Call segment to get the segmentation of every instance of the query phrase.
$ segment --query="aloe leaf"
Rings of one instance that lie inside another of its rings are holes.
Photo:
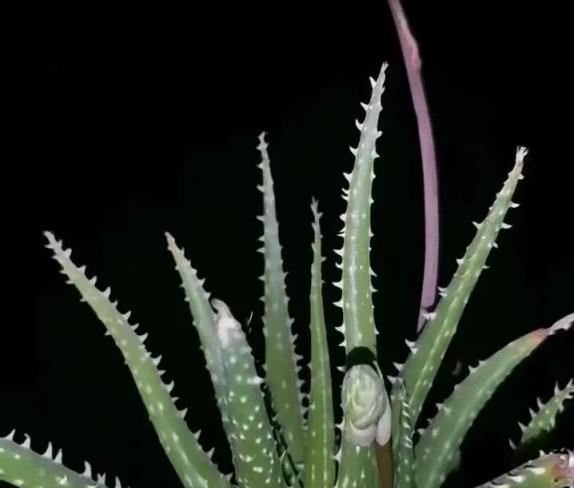
[[[345,225],[340,234],[343,238],[343,248],[337,252],[342,258],[342,280],[334,285],[342,290],[341,302],[335,303],[343,309],[343,326],[339,329],[344,335],[344,342],[347,353],[358,347],[366,347],[376,355],[376,332],[372,301],[373,286],[371,282],[370,251],[370,240],[371,234],[370,223],[371,190],[374,177],[374,162],[378,155],[376,151],[376,142],[382,133],[378,128],[379,116],[382,110],[381,97],[384,90],[385,75],[387,64],[383,63],[377,81],[371,78],[372,94],[368,105],[362,105],[366,113],[362,123],[355,122],[360,131],[360,140],[356,149],[351,148],[351,152],[356,156],[351,174],[344,174],[349,182],[349,189],[345,191],[343,196],[347,203],[346,212],[340,216]]]
[[[423,330],[411,352],[401,372],[410,398],[413,420],[416,423],[426,397],[434,380],[437,371],[458,325],[461,315],[483,269],[491,249],[496,246],[496,238],[500,229],[510,227],[503,222],[508,209],[517,205],[512,203],[511,199],[518,181],[522,176],[523,161],[527,151],[521,147],[517,150],[515,164],[484,221],[476,225],[477,229],[476,235],[466,250],[464,257],[458,261],[458,268],[447,289],[441,292],[441,298],[435,311],[429,315],[429,321]]]
[[[336,488],[344,488],[356,486],[363,488],[378,488],[378,471],[374,444],[367,446],[363,446],[355,445],[349,442],[343,442],[340,454],[340,465],[337,479]]]
[[[414,426],[412,420],[408,398],[404,386],[399,388],[398,399],[401,403],[400,412],[395,412],[400,415],[399,421],[401,426],[399,436],[393,439],[393,452],[395,456],[395,479],[394,488],[412,488],[416,487],[415,476],[415,463],[413,442]]]
[[[265,407],[263,393],[260,385],[264,382],[257,374],[252,353],[240,325],[234,318],[225,304],[219,300],[213,300],[212,304],[217,312],[216,330],[221,349],[226,391],[226,402],[230,409],[232,423],[235,428],[232,437],[232,443],[235,448],[236,474],[239,485],[243,487],[254,487],[267,486],[279,488],[284,486],[280,462],[274,441],[272,430]]]
[[[13,485],[26,488],[34,488],[38,487],[49,488],[60,488],[64,487],[73,488],[105,488],[105,476],[93,474],[90,464],[86,462],[83,474],[65,467],[62,463],[62,450],[55,452],[50,443],[43,455],[32,451],[30,437],[26,435],[24,441],[20,444],[14,441],[14,431],[4,437],[0,437],[0,481],[5,481]],[[119,481],[116,479],[116,487],[120,487]]]
[[[537,458],[526,463],[504,475],[481,485],[475,488],[497,488],[506,487],[511,488],[515,487],[524,488],[564,488],[574,486],[574,452],[569,452],[561,453],[555,452],[554,453],[544,454]]]
[[[146,348],[145,341],[147,334],[139,335],[136,331],[138,325],[129,323],[130,313],[121,314],[116,305],[109,300],[109,288],[103,292],[95,287],[96,277],[88,279],[85,274],[85,267],[79,268],[70,260],[71,250],[64,250],[51,233],[47,232],[48,246],[54,253],[54,258],[60,265],[63,272],[80,293],[84,301],[88,303],[113,339],[120,350],[131,373],[163,448],[180,478],[186,488],[226,488],[231,485],[218,470],[210,458],[201,448],[194,433],[189,430],[184,419],[185,411],[179,411],[171,394],[174,383],[165,384],[158,369],[160,357],[153,358]]]
[[[204,280],[199,279],[196,271],[185,256],[183,249],[179,248],[171,235],[166,233],[168,248],[174,258],[177,270],[180,274],[184,291],[193,319],[194,324],[199,336],[215,393],[224,428],[229,439],[232,431],[229,418],[230,412],[226,402],[226,390],[220,345],[217,335],[215,317],[214,313],[209,302],[209,295],[204,289],[203,284]]]
[[[567,400],[574,398],[574,380],[570,380],[568,384],[563,389],[559,388],[558,383],[555,387],[554,394],[546,403],[542,403],[538,398],[537,403],[537,411],[530,410],[531,420],[525,425],[519,424],[522,432],[522,435],[519,444],[525,445],[533,441],[545,432],[549,432],[554,428],[557,416],[564,410],[564,405]]]
[[[304,486],[332,487],[335,481],[336,467],[334,458],[335,446],[334,415],[332,401],[332,389],[329,354],[323,305],[322,292],[322,262],[320,224],[320,215],[316,200],[313,200],[312,207],[314,222],[313,260],[311,271],[310,317],[311,345],[309,412],[307,425],[308,437],[312,442],[308,441],[304,469]]]
[[[574,314],[570,314],[548,328],[538,329],[513,341],[477,366],[455,389],[451,396],[446,400],[430,423],[416,446],[418,488],[436,488],[444,481],[461,444],[467,432],[482,408],[490,398],[496,389],[520,362],[526,358],[550,336],[560,329],[568,329],[574,322]]]
[[[383,63],[376,80],[371,78],[372,93],[369,104],[362,104],[365,111],[365,117],[362,123],[355,121],[361,135],[357,149],[351,148],[355,160],[352,172],[345,175],[349,183],[349,189],[344,191],[343,197],[347,202],[346,212],[341,216],[344,226],[340,234],[343,238],[343,248],[337,252],[341,257],[342,280],[334,285],[342,290],[342,298],[335,304],[343,309],[343,325],[337,329],[345,335],[342,345],[346,348],[347,360],[357,351],[367,351],[374,364],[356,364],[346,371],[343,386],[343,430],[340,451],[340,469],[336,486],[375,486],[378,482],[378,471],[374,446],[381,420],[386,411],[385,420],[390,420],[390,407],[382,377],[377,365],[376,331],[373,312],[370,255],[370,206],[372,202],[371,189],[374,176],[374,161],[378,156],[375,143],[382,133],[378,129],[379,116],[382,110],[381,99],[384,87],[387,64]]]
[[[292,320],[289,316],[288,307],[288,300],[285,287],[285,274],[283,269],[272,177],[265,133],[261,133],[258,147],[262,160],[259,166],[263,174],[263,183],[259,188],[264,194],[264,213],[259,219],[263,222],[264,232],[262,238],[263,245],[260,249],[265,259],[265,268],[263,277],[265,291],[263,299],[265,310],[263,320],[264,325],[266,382],[269,387],[273,405],[282,433],[288,444],[290,456],[298,465],[303,463],[305,452],[305,432],[300,385],[303,381],[299,379],[298,355],[295,350],[295,337],[291,330]]]

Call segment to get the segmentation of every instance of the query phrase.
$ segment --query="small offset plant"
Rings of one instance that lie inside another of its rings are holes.
[[[234,472],[222,474],[186,423],[186,410],[180,410],[171,394],[174,384],[165,382],[159,369],[160,357],[153,357],[146,345],[146,335],[110,297],[110,289],[101,290],[55,236],[47,231],[48,246],[68,280],[97,315],[123,355],[167,457],[186,488],[335,488],[438,488],[458,465],[461,445],[474,420],[500,384],[523,361],[554,334],[572,328],[574,313],[518,338],[471,369],[423,430],[418,428],[421,411],[458,324],[500,230],[510,227],[504,222],[509,209],[517,206],[511,199],[522,174],[526,148],[517,148],[515,163],[484,220],[476,224],[477,231],[448,286],[439,290],[440,298],[435,308],[423,301],[419,336],[409,344],[410,354],[394,378],[384,377],[379,366],[376,328],[373,311],[370,257],[370,226],[371,188],[377,156],[376,146],[386,68],[386,63],[372,83],[372,97],[363,107],[366,115],[357,125],[360,132],[358,147],[350,149],[355,157],[353,169],[346,177],[350,185],[343,191],[347,206],[343,215],[342,246],[339,250],[341,278],[335,285],[341,290],[342,324],[334,329],[340,334],[346,360],[342,385],[333,385],[327,338],[334,328],[324,318],[320,216],[317,201],[311,204],[314,231],[310,302],[310,387],[307,403],[302,392],[301,368],[304,358],[297,353],[289,315],[268,147],[263,133],[258,142],[264,204],[262,246],[264,261],[264,325],[265,351],[264,372],[259,369],[243,329],[224,302],[211,296],[172,235],[165,235],[179,275],[212,381],[222,422],[231,449]],[[50,443],[42,455],[32,450],[29,436],[17,441],[12,433],[0,440],[0,479],[24,488],[104,488],[106,477],[93,474],[88,462],[83,474],[64,467],[61,452],[54,452]],[[543,454],[480,487],[562,488],[574,486],[574,453],[563,450]],[[522,427],[521,446],[553,428],[556,416],[574,393],[572,381],[539,406],[528,424]],[[333,404],[333,388],[341,386],[342,422],[335,424],[336,410]]]

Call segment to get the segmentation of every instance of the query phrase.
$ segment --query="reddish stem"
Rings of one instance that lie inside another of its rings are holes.
[[[404,60],[412,99],[416,115],[421,153],[423,173],[425,220],[425,246],[424,269],[418,324],[418,330],[421,330],[425,323],[424,314],[430,311],[435,304],[437,288],[439,255],[439,223],[437,169],[434,143],[431,123],[421,73],[421,59],[416,41],[411,32],[403,9],[400,0],[388,0],[388,2],[397,31]]]

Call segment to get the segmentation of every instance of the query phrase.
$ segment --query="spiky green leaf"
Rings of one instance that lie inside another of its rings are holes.
[[[232,434],[232,445],[235,449],[235,464],[238,483],[242,488],[255,488],[267,486],[271,488],[280,488],[284,486],[281,467],[264,401],[263,393],[260,386],[263,381],[257,374],[252,353],[240,325],[234,318],[225,304],[219,300],[213,300],[212,303],[217,312],[216,330],[221,349],[225,386],[226,403],[229,407],[231,415],[230,420],[234,428]]]
[[[415,471],[415,462],[413,442],[414,426],[412,420],[408,398],[404,385],[398,389],[398,400],[401,404],[400,411],[394,413],[400,416],[399,420],[401,428],[397,437],[393,439],[393,448],[395,467],[395,477],[394,488],[416,488]]]
[[[371,281],[370,252],[370,207],[372,202],[371,191],[374,174],[374,162],[377,157],[376,142],[382,133],[378,129],[379,118],[382,108],[381,102],[387,66],[384,62],[376,80],[371,78],[372,94],[368,105],[362,105],[366,112],[363,122],[355,122],[360,131],[360,140],[356,149],[350,148],[355,157],[352,172],[346,176],[349,182],[349,189],[343,193],[348,205],[341,218],[345,225],[341,232],[343,246],[339,253],[342,258],[342,280],[334,285],[340,287],[343,295],[337,305],[343,308],[343,324],[339,329],[344,335],[344,344],[347,356],[360,348],[368,351],[376,361],[377,349],[372,297],[373,289]],[[354,486],[375,487],[378,482],[378,471],[374,449],[374,444],[380,420],[386,409],[390,409],[381,373],[366,365],[356,365],[346,372],[343,388],[343,429],[340,452],[340,468],[337,483],[339,487]]]
[[[524,426],[520,424],[522,433],[520,441],[520,445],[526,445],[536,439],[545,432],[551,431],[555,425],[557,416],[564,410],[564,405],[567,400],[574,398],[574,380],[571,380],[565,387],[561,389],[556,384],[553,396],[547,402],[542,403],[539,399],[537,403],[537,411],[530,410],[531,417],[530,421]]]
[[[496,389],[512,371],[519,364],[544,342],[549,337],[568,323],[568,328],[574,322],[574,313],[559,321],[551,327],[538,329],[513,341],[481,363],[457,386],[452,394],[439,409],[422,436],[416,447],[417,469],[417,480],[419,488],[436,488],[444,481],[461,444],[470,427],[482,408],[491,397]]]
[[[464,257],[458,261],[458,268],[447,289],[441,292],[442,297],[435,311],[430,315],[428,323],[419,337],[401,373],[404,379],[411,403],[413,422],[417,421],[425,399],[430,389],[449,344],[456,331],[461,315],[483,269],[491,249],[496,246],[496,238],[501,228],[509,227],[503,221],[509,207],[515,206],[511,199],[518,181],[522,176],[523,161],[527,151],[523,148],[517,148],[515,164],[484,221],[477,225],[476,235],[466,250]]]
[[[317,202],[313,200],[312,209],[314,221],[313,261],[311,271],[310,319],[311,345],[309,412],[307,426],[308,438],[304,469],[304,486],[311,487],[332,487],[335,481],[336,467],[334,458],[335,442],[334,419],[330,365],[322,296],[322,273],[321,268],[323,260],[321,250],[320,217],[317,206]]]
[[[343,441],[341,448],[340,457],[341,461],[337,479],[336,488],[377,488],[379,480],[374,444],[365,447],[356,445],[351,442],[347,442]]]
[[[109,288],[102,293],[95,285],[97,278],[88,279],[83,268],[78,268],[70,259],[71,251],[63,249],[51,233],[45,233],[49,242],[48,246],[54,253],[54,258],[60,265],[63,272],[80,293],[84,301],[88,303],[120,350],[131,373],[164,450],[186,488],[228,488],[230,484],[217,468],[200,446],[195,436],[188,428],[183,417],[186,412],[180,412],[170,394],[174,385],[164,383],[158,368],[160,357],[154,359],[146,348],[145,342],[146,334],[139,335],[136,331],[138,325],[129,323],[129,313],[122,314],[118,309],[116,303],[112,303],[109,298]]]
[[[174,259],[176,268],[180,275],[186,298],[193,318],[193,322],[199,336],[215,393],[216,399],[222,419],[223,425],[228,437],[231,435],[232,427],[229,420],[230,414],[229,408],[226,402],[226,391],[222,355],[219,341],[217,336],[214,313],[209,302],[209,294],[203,289],[203,280],[198,279],[197,272],[185,256],[183,249],[179,248],[171,235],[166,233],[168,248]]]
[[[574,452],[556,453],[543,454],[539,457],[526,463],[504,475],[493,480],[476,487],[477,488],[565,488],[574,486]]]
[[[382,132],[378,130],[379,117],[382,109],[381,98],[384,90],[385,74],[387,66],[384,62],[376,80],[371,79],[372,92],[369,104],[364,106],[366,114],[362,123],[356,122],[361,134],[357,149],[351,149],[355,157],[354,165],[350,175],[345,175],[349,181],[349,188],[343,196],[347,201],[346,211],[341,217],[345,225],[341,233],[343,240],[343,246],[339,253],[342,257],[342,280],[335,285],[342,289],[342,297],[338,305],[343,308],[343,325],[341,330],[345,337],[344,341],[347,353],[358,347],[368,347],[376,356],[376,331],[373,312],[370,256],[371,218],[370,214],[372,182],[374,178],[374,161],[378,156],[376,152],[376,142]]]
[[[260,166],[263,174],[263,183],[259,188],[263,192],[264,210],[262,220],[264,229],[261,252],[264,254],[265,266],[263,277],[265,291],[263,300],[265,309],[263,320],[264,325],[266,380],[270,390],[273,404],[282,433],[288,444],[290,456],[298,465],[303,463],[305,451],[305,432],[299,374],[295,349],[295,338],[291,328],[292,322],[289,316],[288,304],[279,238],[279,230],[276,215],[275,200],[270,162],[264,133],[260,135],[258,148],[262,158]]]
[[[90,464],[86,462],[83,474],[65,467],[62,463],[62,450],[55,452],[50,443],[43,454],[39,454],[31,449],[30,436],[25,436],[25,440],[20,444],[14,441],[14,431],[4,437],[0,437],[0,481],[5,481],[15,486],[26,488],[35,488],[39,487],[48,488],[105,488],[105,477],[92,472]],[[116,479],[116,487],[122,486]]]

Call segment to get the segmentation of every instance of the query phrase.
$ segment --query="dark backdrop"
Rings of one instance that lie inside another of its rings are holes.
[[[261,230],[255,215],[261,212],[256,144],[259,131],[268,130],[292,313],[302,334],[301,351],[306,351],[311,226],[310,197],[318,196],[323,213],[327,283],[335,279],[333,247],[339,247],[342,175],[353,163],[347,147],[358,142],[353,120],[362,114],[359,103],[369,97],[368,77],[376,75],[383,61],[389,62],[373,210],[373,266],[377,274],[377,320],[381,328],[381,361],[386,372],[405,357],[404,337],[413,338],[422,265],[422,198],[416,127],[397,39],[385,1],[336,6],[334,2],[286,2],[221,4],[188,2],[98,2],[56,0],[5,14],[3,117],[7,117],[1,178],[8,201],[2,227],[3,278],[0,371],[0,432],[32,433],[33,447],[42,451],[49,439],[64,450],[64,460],[77,469],[84,458],[133,487],[179,486],[169,464],[160,449],[120,354],[86,305],[64,281],[44,246],[41,230],[52,230],[73,249],[76,262],[86,265],[150,334],[150,350],[160,353],[193,429],[204,426],[204,446],[222,445],[222,436],[197,340],[162,232],[171,231],[207,280],[208,289],[228,303],[241,321],[254,312],[254,343],[259,344],[262,256],[255,252]],[[474,364],[512,339],[573,310],[572,189],[570,38],[567,31],[572,21],[561,2],[448,2],[407,1],[405,6],[421,49],[439,160],[442,241],[441,284],[445,285],[474,230],[469,222],[482,218],[511,166],[517,144],[531,149],[516,199],[522,205],[508,215],[514,229],[504,232],[465,314],[433,397],[440,401],[452,387],[454,363]],[[517,420],[525,421],[537,395],[548,396],[557,380],[563,385],[573,374],[573,333],[552,340],[516,370],[483,411],[464,446],[463,471],[454,485],[472,485],[511,467],[507,439],[519,436]],[[574,446],[572,408],[546,447]],[[324,290],[329,304],[338,296],[329,283]],[[226,448],[216,450],[216,458],[228,467]],[[329,307],[329,324],[339,325],[340,315]]]

